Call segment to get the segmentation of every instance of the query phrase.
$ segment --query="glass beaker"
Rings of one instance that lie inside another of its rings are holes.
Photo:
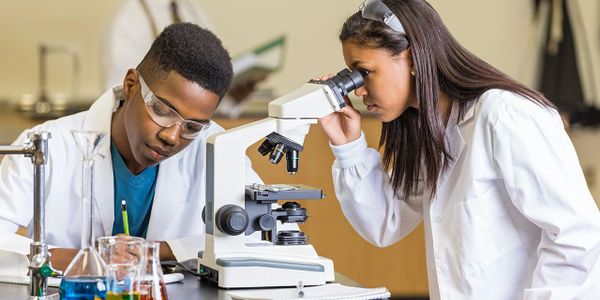
[[[95,157],[105,136],[102,132],[72,130],[71,132],[74,138],[82,156],[82,173],[81,241],[80,250],[68,266],[61,281],[59,291],[61,299],[82,299],[86,300],[105,299],[106,285],[105,279],[106,273],[106,265],[98,253],[93,247],[95,239],[93,229],[94,205],[95,201],[94,194],[93,166]]]
[[[146,257],[146,262],[140,285],[141,300],[168,300],[168,295],[166,290],[166,286],[160,262],[159,254],[160,252],[160,242],[152,241],[148,241],[145,243]]]
[[[145,240],[138,237],[120,235],[116,236],[104,237],[98,238],[98,245],[99,253],[106,263],[108,271],[107,280],[107,289],[106,300],[140,299],[140,280],[142,272],[146,262],[145,249]]]

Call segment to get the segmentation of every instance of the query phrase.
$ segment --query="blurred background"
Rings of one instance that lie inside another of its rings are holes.
[[[600,149],[599,113],[600,67],[600,0],[430,0],[456,38],[469,50],[517,80],[542,91],[557,104],[570,123],[569,132],[577,151],[589,185],[596,200],[600,200],[600,157],[596,154]],[[66,113],[84,110],[107,88],[105,59],[107,38],[118,17],[128,6],[125,0],[82,1],[78,0],[1,0],[0,6],[0,69],[0,144],[9,144],[23,130],[49,118],[32,117],[27,113],[40,98]],[[323,74],[334,73],[345,67],[337,35],[344,20],[357,10],[362,0],[276,0],[188,0],[191,6],[180,6],[183,14],[198,9],[206,25],[220,37],[232,56],[237,56],[279,36],[285,36],[285,54],[280,68],[258,84],[234,118],[225,114],[216,117],[217,122],[228,128],[266,116],[266,102],[296,88],[308,80]],[[308,204],[312,218],[304,227],[320,254],[334,259],[336,270],[365,286],[387,286],[396,297],[426,297],[427,291],[422,227],[397,245],[384,249],[373,248],[356,234],[341,214],[331,186],[330,166],[333,160],[324,137],[318,128],[313,128],[308,138],[300,172],[294,181],[323,187],[329,197],[321,204]],[[282,168],[270,166],[261,158],[249,153],[255,162],[255,166],[265,181],[270,183],[291,181]],[[376,147],[379,137],[380,123],[367,116],[364,121],[369,144]],[[149,26],[132,20],[127,26],[134,27]]]

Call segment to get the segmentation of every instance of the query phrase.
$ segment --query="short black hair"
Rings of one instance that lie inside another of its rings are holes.
[[[213,92],[221,98],[225,95],[231,83],[233,72],[230,55],[223,46],[221,40],[209,31],[191,23],[176,23],[166,27],[155,40],[147,54],[138,66],[138,69],[149,82],[160,79],[171,71],[174,71],[191,81],[198,83],[200,86]]]

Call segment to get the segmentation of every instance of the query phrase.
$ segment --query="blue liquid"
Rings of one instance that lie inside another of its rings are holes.
[[[81,277],[70,277],[62,279],[59,290],[60,299],[71,300],[92,300],[105,299],[106,293],[106,282],[104,277],[79,276]]]

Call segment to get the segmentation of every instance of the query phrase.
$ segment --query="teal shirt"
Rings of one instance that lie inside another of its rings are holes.
[[[120,154],[113,143],[111,143],[111,151],[114,180],[114,220],[112,234],[114,235],[124,233],[123,220],[121,210],[121,201],[125,200],[127,204],[127,209],[130,235],[145,238],[147,232],[155,190],[156,182],[158,171],[158,166],[147,168],[137,175],[132,174],[127,167]]]

